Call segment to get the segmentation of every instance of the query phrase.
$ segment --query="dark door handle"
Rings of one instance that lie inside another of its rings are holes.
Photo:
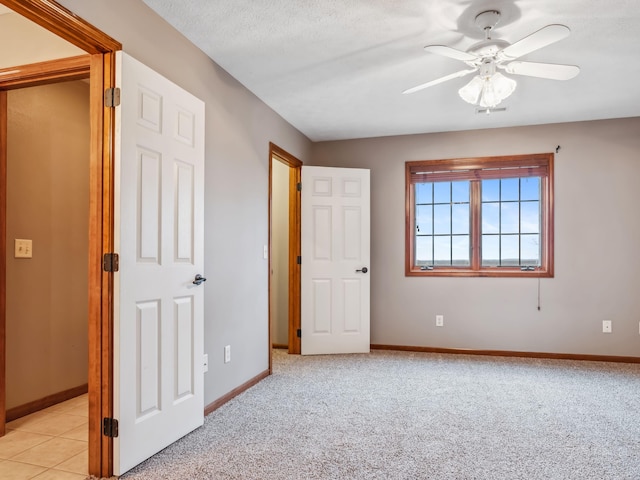
[[[196,285],[199,285],[207,280],[206,278],[199,274],[198,273],[195,277],[194,281],[192,283]]]
[[[367,274],[366,273],[368,272],[368,268],[366,267],[364,267],[361,269],[356,270],[356,272],[359,272]]]

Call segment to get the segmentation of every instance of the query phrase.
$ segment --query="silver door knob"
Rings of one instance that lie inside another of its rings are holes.
[[[206,278],[199,274],[198,273],[195,277],[194,281],[192,283],[196,285],[199,285],[207,280]]]

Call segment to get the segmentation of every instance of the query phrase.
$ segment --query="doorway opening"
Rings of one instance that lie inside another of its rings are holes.
[[[8,442],[13,441],[12,456],[4,463],[5,470],[28,468],[33,472],[60,466],[56,473],[67,472],[87,475],[88,404],[86,395],[88,388],[88,232],[89,210],[89,85],[87,81],[74,80],[9,90],[7,95],[6,122],[7,173],[6,178],[6,235],[8,247],[6,254],[6,407]],[[21,449],[14,444],[26,435],[30,439]],[[60,403],[81,396],[74,402]]]
[[[113,251],[113,147],[115,127],[113,108],[105,106],[105,90],[115,87],[115,53],[122,45],[51,0],[0,0],[1,4],[74,45],[89,54],[72,58],[60,64],[46,62],[3,69],[0,79],[0,108],[6,113],[7,90],[89,76],[90,116],[89,182],[88,261],[88,383],[89,424],[88,447],[89,474],[108,477],[112,472],[113,440],[103,435],[102,418],[112,418],[113,348],[112,326],[113,312],[113,272],[103,270],[103,253]],[[6,115],[4,114],[0,130],[0,276],[0,389],[0,436],[5,433],[6,413],[5,390],[6,310],[6,226],[5,222],[6,192]]]
[[[300,329],[300,256],[301,248],[300,227],[301,223],[300,188],[302,162],[273,143],[270,143],[269,202],[269,352],[273,348],[286,348],[290,354],[299,354],[301,345],[299,333]],[[272,367],[270,354],[269,370]]]

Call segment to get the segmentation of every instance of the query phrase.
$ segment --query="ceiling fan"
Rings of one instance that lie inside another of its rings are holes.
[[[576,76],[580,70],[578,66],[572,65],[515,61],[520,57],[556,42],[570,35],[570,29],[564,25],[554,24],[548,25],[513,44],[500,39],[492,39],[491,34],[500,19],[501,13],[495,9],[479,13],[475,19],[475,25],[485,32],[485,39],[471,46],[465,51],[442,45],[430,45],[425,47],[425,51],[465,62],[470,68],[459,71],[405,90],[402,94],[410,94],[444,82],[478,72],[474,78],[458,92],[462,99],[472,104],[489,109],[494,108],[516,89],[516,81],[502,74],[499,70],[512,74],[558,80],[567,80]]]

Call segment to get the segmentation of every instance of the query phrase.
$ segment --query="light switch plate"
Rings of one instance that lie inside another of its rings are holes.
[[[15,239],[15,249],[14,258],[32,258],[32,240],[28,239]]]

